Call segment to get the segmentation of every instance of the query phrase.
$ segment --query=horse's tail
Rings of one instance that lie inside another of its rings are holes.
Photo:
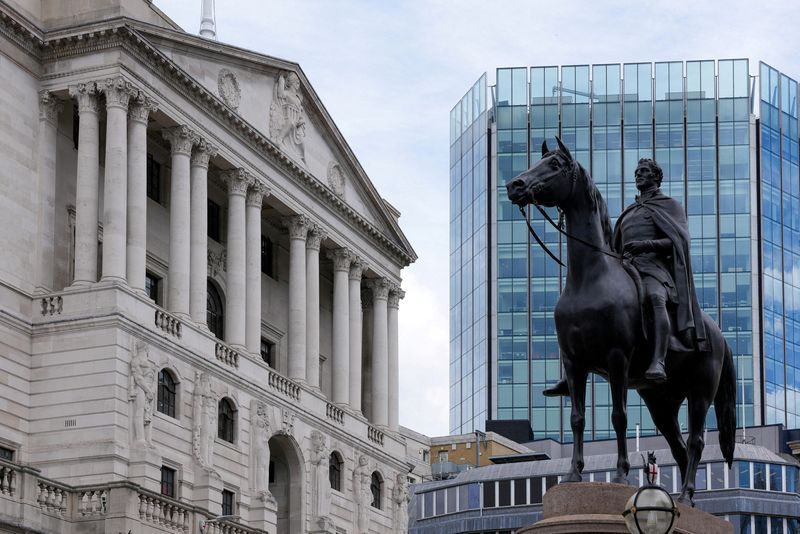
[[[719,383],[714,401],[719,434],[719,442],[722,454],[728,466],[732,467],[735,445],[736,417],[736,372],[731,349],[723,337],[724,353],[722,369]]]

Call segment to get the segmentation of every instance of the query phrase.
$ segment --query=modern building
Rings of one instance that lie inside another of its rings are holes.
[[[430,464],[432,479],[448,479],[454,477],[463,471],[485,466],[511,458],[519,459],[521,455],[526,455],[532,452],[528,448],[498,433],[477,431],[468,434],[434,437],[430,438]]]
[[[398,316],[401,270],[417,258],[398,223],[399,212],[380,196],[298,64],[215,41],[212,11],[205,13],[202,38],[182,30],[148,0],[101,0],[74,2],[4,0],[0,2],[0,317],[0,532],[97,533],[211,532],[216,533],[403,532],[410,458],[398,425]]]
[[[734,353],[739,381],[738,425],[784,424],[787,428],[800,428],[800,179],[798,175],[798,82],[766,64],[737,59],[648,63],[498,68],[495,85],[490,87],[484,74],[450,113],[451,256],[450,261],[450,432],[456,434],[482,429],[485,419],[529,419],[536,439],[572,440],[566,399],[543,397],[542,390],[559,379],[561,369],[552,313],[566,274],[529,236],[522,214],[507,199],[504,184],[538,159],[543,140],[554,147],[557,134],[590,173],[607,202],[612,220],[636,197],[632,173],[639,158],[652,157],[664,168],[663,190],[684,204],[688,216],[695,283],[702,308],[719,323]],[[609,388],[603,380],[592,376],[587,402],[587,438],[604,440],[612,435]],[[653,433],[654,424],[636,392],[629,393],[629,434],[638,426],[643,434]],[[550,249],[565,256],[565,242],[534,209],[525,214]],[[715,426],[712,412],[708,424]]]
[[[571,461],[572,445],[544,438],[524,445],[530,453],[518,455],[516,463],[506,462],[465,471],[448,480],[424,482],[413,486],[409,512],[409,534],[511,534],[518,529],[535,523],[543,518],[543,495],[567,472]],[[735,534],[797,534],[800,530],[800,459],[789,445],[799,439],[798,431],[786,431],[780,424],[748,429],[747,444],[737,442],[732,470],[725,465],[714,430],[707,433],[707,444],[696,477],[695,503],[700,510],[722,517],[732,523]],[[658,462],[657,481],[676,498],[681,486],[680,474],[664,439],[660,435],[629,440],[630,485],[639,486],[647,482],[643,468],[645,451],[654,451]],[[616,440],[586,442],[584,480],[609,482],[616,468]],[[534,454],[542,459],[530,461],[529,456]]]

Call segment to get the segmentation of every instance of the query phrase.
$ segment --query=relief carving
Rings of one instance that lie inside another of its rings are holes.
[[[241,98],[241,90],[237,79],[234,73],[227,69],[224,68],[220,70],[218,77],[218,93],[224,103],[237,112]]]
[[[131,439],[134,446],[152,447],[151,435],[151,426],[156,383],[156,368],[149,356],[149,349],[145,343],[136,341],[132,354],[129,378],[129,402],[131,406]]]
[[[289,154],[295,156],[305,164],[305,154],[304,139],[306,134],[303,101],[299,77],[293,71],[286,74],[280,74],[275,82],[273,98],[270,108],[269,133],[270,138],[283,148],[287,150]]]
[[[208,374],[197,371],[195,378],[193,425],[193,450],[196,461],[204,468],[208,470],[213,470],[213,449],[217,431],[217,400],[211,386],[211,381]]]
[[[344,196],[345,180],[343,171],[340,165],[335,161],[331,161],[328,166],[327,175],[328,183],[332,191],[340,198]]]

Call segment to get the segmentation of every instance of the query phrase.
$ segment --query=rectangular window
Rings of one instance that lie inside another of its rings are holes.
[[[483,508],[491,508],[495,507],[495,480],[490,482],[483,482]]]
[[[147,196],[156,202],[162,203],[161,178],[161,165],[153,159],[152,154],[148,153],[146,161]]]
[[[448,451],[439,451],[438,454],[438,460],[440,463],[443,462],[447,462],[448,460]]]
[[[511,480],[498,480],[499,488],[499,495],[498,506],[511,506]]]
[[[750,488],[750,462],[740,461],[738,464],[738,478],[739,480],[738,487],[748,489]]]
[[[222,515],[227,516],[234,515],[235,493],[231,491],[227,490],[222,490]]]
[[[15,451],[6,447],[4,447],[0,446],[0,459],[8,461],[13,461],[14,459],[14,453]]]
[[[161,494],[170,497],[175,498],[176,494],[175,489],[175,476],[176,472],[175,470],[165,466],[161,466]]]
[[[753,462],[753,489],[759,489],[766,490],[766,463]]]
[[[210,199],[208,200],[207,217],[208,237],[218,242],[222,242],[220,238],[221,232],[220,224],[221,220],[221,207]]]
[[[161,278],[149,272],[146,272],[145,285],[145,290],[149,298],[154,302],[159,305],[161,305],[160,296],[160,286]]]
[[[262,236],[261,241],[261,272],[266,275],[274,278],[273,267],[273,244],[269,237]]]
[[[275,348],[275,343],[272,342],[264,338],[261,338],[260,353],[263,361],[271,368],[275,368],[275,362],[274,358]]]

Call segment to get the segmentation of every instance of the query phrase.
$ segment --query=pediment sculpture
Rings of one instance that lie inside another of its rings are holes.
[[[305,151],[304,142],[306,134],[306,124],[300,80],[296,73],[290,71],[288,74],[280,73],[275,83],[272,102],[270,106],[269,129],[269,137],[290,155],[305,163]]]

